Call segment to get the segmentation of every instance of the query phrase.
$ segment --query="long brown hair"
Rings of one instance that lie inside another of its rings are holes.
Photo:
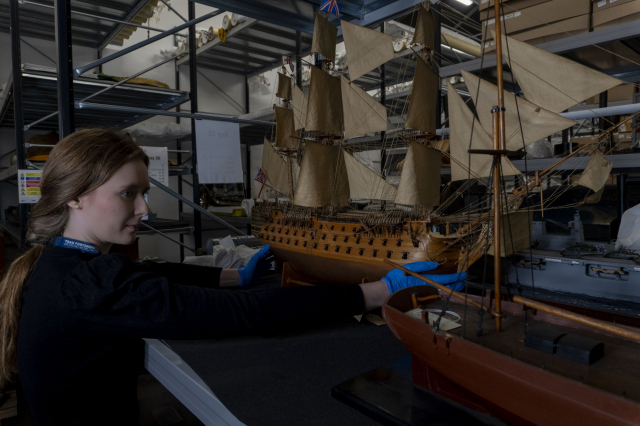
[[[0,386],[4,387],[17,371],[17,340],[22,294],[23,288],[47,244],[53,237],[62,235],[69,217],[69,208],[67,203],[93,191],[107,181],[124,164],[133,161],[143,161],[148,168],[149,160],[144,151],[131,140],[111,131],[96,129],[86,129],[68,136],[59,142],[52,150],[44,168],[41,183],[41,198],[33,207],[27,230],[27,245],[32,247],[13,262],[0,283]]]

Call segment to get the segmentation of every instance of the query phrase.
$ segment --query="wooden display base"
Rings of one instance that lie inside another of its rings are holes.
[[[311,279],[303,275],[298,273],[293,270],[288,262],[284,262],[282,268],[282,287],[301,286],[314,286],[319,284],[318,282]]]

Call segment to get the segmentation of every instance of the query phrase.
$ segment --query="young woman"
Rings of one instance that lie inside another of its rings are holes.
[[[27,238],[32,247],[11,265],[0,285],[0,381],[3,386],[12,381],[18,371],[26,399],[37,424],[138,424],[137,376],[143,361],[143,337],[181,339],[218,338],[250,334],[272,335],[287,326],[307,322],[318,316],[346,317],[381,306],[390,292],[423,282],[394,270],[381,281],[364,285],[285,288],[245,291],[219,288],[248,285],[265,272],[272,259],[267,246],[254,256],[245,268],[233,270],[178,264],[140,264],[118,254],[108,254],[112,244],[133,244],[140,219],[149,212],[144,196],[149,189],[148,158],[137,145],[115,133],[101,130],[82,130],[57,143],[45,165],[41,186],[42,198],[33,208],[29,222]],[[449,276],[431,276],[446,284],[459,285],[465,275],[454,274]],[[410,265],[415,271],[422,272],[437,266],[428,262]]]

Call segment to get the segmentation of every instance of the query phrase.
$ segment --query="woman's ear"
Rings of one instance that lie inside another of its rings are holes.
[[[79,200],[75,199],[68,202],[67,205],[71,208],[75,210],[81,209],[81,205]]]

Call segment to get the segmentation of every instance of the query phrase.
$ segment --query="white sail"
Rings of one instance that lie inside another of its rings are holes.
[[[325,18],[316,12],[315,17],[315,21],[312,42],[311,53],[319,53],[332,62],[335,62],[335,54],[337,35],[338,29]]]
[[[297,130],[304,128],[305,126],[307,111],[308,100],[304,93],[298,86],[294,84],[292,93],[293,97],[292,102],[294,121],[294,129]]]
[[[507,150],[515,151],[538,140],[542,139],[577,124],[575,121],[560,116],[555,113],[546,110],[522,98],[515,99],[515,95],[505,90],[504,94],[505,116],[505,145]],[[462,69],[462,74],[472,99],[475,103],[477,115],[482,126],[491,136],[492,122],[492,107],[498,104],[497,86]],[[520,124],[522,122],[522,130]]]
[[[438,91],[439,77],[437,73],[431,69],[421,57],[417,54],[416,65],[416,71],[414,76],[409,106],[407,116],[405,123],[405,127],[432,134],[436,133],[436,109]]]
[[[275,106],[276,118],[276,140],[275,145],[280,148],[295,149],[299,148],[301,131],[294,129],[294,112],[288,108],[276,107]]]
[[[450,152],[452,181],[486,177],[490,175],[493,156],[488,155],[467,153],[469,149],[482,149],[489,150],[493,149],[492,140],[458,94],[449,81],[447,81],[447,87],[450,128]],[[506,176],[520,173],[507,157],[502,157],[502,173]]]
[[[603,188],[609,176],[613,166],[611,162],[605,157],[601,151],[595,150],[591,155],[590,160],[580,177],[577,184],[591,189],[597,193]]]
[[[289,179],[288,166],[284,159],[277,153],[275,149],[268,140],[264,138],[262,165],[262,172],[266,175],[267,179],[266,183],[283,194],[288,194],[290,190]]]
[[[625,82],[570,60],[535,47],[527,43],[502,35],[503,54],[527,100],[543,108],[553,112],[559,113],[593,96]]]
[[[389,183],[381,176],[373,171],[350,154],[343,150],[343,155],[347,172],[351,199],[388,200],[394,200],[396,196],[397,191],[395,187]]]
[[[422,205],[435,206],[439,205],[440,196],[441,166],[442,151],[424,146],[415,142],[411,142],[408,149],[404,162],[401,175],[400,182],[395,200],[395,204],[412,205]]]
[[[341,85],[339,79],[331,76],[317,67],[311,66],[311,77],[305,127],[305,131],[318,131],[334,135],[342,135],[343,127],[343,115],[341,99]]]
[[[292,99],[291,84],[292,86],[292,79],[285,75],[281,73],[277,73],[278,75],[278,88],[276,96],[283,99],[290,100]]]
[[[395,57],[392,36],[379,31],[370,29],[341,20],[350,79],[354,81],[375,68],[389,61]]]
[[[314,142],[306,141],[293,204],[308,207],[345,206],[349,204],[349,188],[348,177],[342,152],[339,147],[319,144]]]
[[[343,76],[341,76],[341,84],[342,106],[344,117],[344,125],[345,129],[344,138],[345,140],[353,137],[370,133],[381,131],[386,131],[388,127],[386,107],[377,101],[362,89],[355,84]]]
[[[414,33],[412,42],[415,43],[424,45],[430,49],[434,49],[434,41],[436,25],[435,21],[423,4],[421,4],[418,11],[418,16]]]

